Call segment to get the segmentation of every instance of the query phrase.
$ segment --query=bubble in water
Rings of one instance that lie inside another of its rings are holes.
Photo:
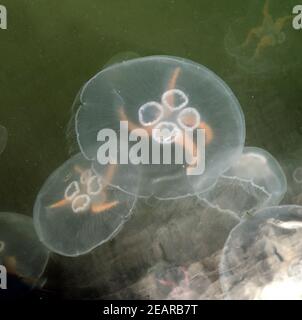
[[[6,128],[0,125],[0,155],[3,152],[6,146],[8,138],[8,133]]]
[[[287,183],[285,175],[277,160],[273,156],[263,149],[252,147],[245,147],[239,161],[235,164],[222,176],[218,180],[217,184],[208,192],[200,194],[199,197],[207,199],[211,203],[217,205],[223,209],[227,209],[237,213],[240,216],[267,206],[279,205],[287,190]]]
[[[96,175],[91,169],[91,163],[83,158],[82,154],[78,154],[66,162],[49,177],[38,194],[34,208],[34,217],[35,227],[42,242],[52,251],[68,256],[75,256],[84,254],[112,238],[119,231],[130,215],[136,198],[111,186],[108,183],[115,174],[115,165],[103,167],[104,170],[102,175]]]
[[[35,232],[32,219],[24,215],[13,213],[0,213],[0,265],[4,265],[6,268],[8,273],[21,279],[22,279],[32,286],[37,284],[45,269],[49,256],[48,251],[40,242]]]
[[[141,179],[138,195],[143,196],[154,195],[159,198],[176,198],[198,193],[210,187],[222,173],[230,167],[240,157],[245,139],[245,127],[244,118],[239,104],[233,93],[221,79],[208,69],[191,61],[173,57],[155,56],[125,61],[106,68],[86,83],[80,92],[74,104],[76,134],[78,143],[82,152],[86,158],[94,161],[94,170],[98,173],[101,167],[97,158],[98,153],[101,143],[97,138],[100,130],[110,128],[117,133],[121,132],[120,121],[127,121],[128,129],[132,135],[132,141],[128,141],[127,130],[122,132],[117,152],[118,156],[123,148],[131,149],[137,142],[136,132],[144,130],[150,143],[155,142],[158,148],[170,148],[172,155],[172,160],[167,164],[155,164],[150,151],[142,163],[127,165],[127,172],[132,171],[131,176]],[[137,193],[135,181],[127,179],[117,181],[113,179],[112,184],[124,190],[133,194]],[[193,163],[173,161],[173,156],[176,149],[182,151],[181,160],[186,152]],[[194,166],[199,161],[205,160],[205,171],[201,174],[191,175]],[[198,128],[205,132],[205,154],[198,148],[201,144],[196,133]],[[158,135],[159,128],[165,132],[163,137]],[[117,167],[117,172],[124,170],[122,164]],[[193,132],[191,138],[186,132]],[[126,154],[131,159],[131,151]]]
[[[301,243],[302,229],[302,207],[296,206],[281,206],[262,209],[252,216],[247,217],[238,225],[234,229],[231,233],[225,245],[220,267],[220,280],[223,289],[229,299],[261,299],[265,300],[282,299],[302,299],[302,247]]]

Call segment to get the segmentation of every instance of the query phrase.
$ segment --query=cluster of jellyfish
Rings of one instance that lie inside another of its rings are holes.
[[[13,232],[0,232],[0,259],[6,259],[18,274],[25,274],[28,279],[38,279],[45,268],[49,251],[60,270],[59,286],[63,296],[84,299],[117,298],[138,299],[250,299],[301,298],[302,264],[299,239],[302,226],[302,206],[279,206],[287,190],[287,181],[282,168],[270,153],[260,148],[245,146],[245,119],[239,103],[232,91],[217,75],[202,65],[180,58],[165,56],[152,56],[124,61],[107,66],[84,85],[75,100],[68,132],[69,142],[77,152],[50,175],[38,193],[33,210],[33,224],[37,235],[27,230],[34,227],[17,215],[0,214],[6,230],[20,223],[14,230],[25,238],[18,248],[14,241]],[[119,135],[118,147],[107,158],[123,158],[125,149],[130,150],[128,161],[101,163],[98,154],[106,140],[99,139],[102,129],[121,133],[121,122],[127,122],[128,132]],[[151,151],[135,162],[135,148],[143,137],[159,150],[182,151],[191,161],[166,162],[164,157],[154,163]],[[23,245],[36,250],[30,254],[33,260],[28,262],[37,267],[34,273],[27,273]],[[191,174],[195,162],[201,159],[205,168],[200,174]],[[296,183],[302,183],[301,167],[294,172]],[[198,129],[203,133],[203,148],[199,148]],[[56,279],[49,278],[50,286],[56,287]],[[21,260],[17,265],[14,259]]]

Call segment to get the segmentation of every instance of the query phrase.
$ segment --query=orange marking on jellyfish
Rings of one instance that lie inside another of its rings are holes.
[[[178,79],[180,72],[180,67],[177,67],[174,71],[170,80],[168,84],[168,86],[167,90],[170,90],[175,89],[176,85],[176,83]]]
[[[6,268],[8,273],[12,275],[18,275],[17,272],[17,261],[15,256],[5,256],[4,259],[4,265]]]
[[[214,134],[212,128],[205,122],[201,122],[199,126],[200,129],[204,129],[205,131],[205,139],[206,145],[210,144],[212,141],[214,137]]]
[[[74,168],[75,172],[76,172],[81,175],[82,174],[86,171],[85,170],[79,166],[77,165],[75,165]]]
[[[98,214],[103,212],[104,211],[109,210],[114,207],[118,205],[119,203],[119,201],[113,201],[113,202],[97,204],[93,204],[91,209],[93,214]]]
[[[212,128],[205,122],[204,121],[200,123],[199,128],[205,130],[206,140],[206,145],[210,143],[213,139],[214,136]],[[193,116],[187,116],[183,121],[184,124],[188,126],[190,126],[194,125],[194,120],[195,120]]]
[[[185,133],[184,140],[182,135],[180,135],[175,141],[175,143],[181,146],[185,149],[185,152],[189,152],[191,157],[196,156],[200,156],[197,154],[197,150],[196,145],[189,135],[185,132],[184,135]]]
[[[107,170],[103,179],[104,180],[106,184],[105,184],[104,188],[108,186],[107,185],[111,183],[115,174],[117,167],[117,165],[115,164],[109,164],[109,166]]]
[[[104,183],[102,192],[101,192],[100,196],[103,202],[105,202],[107,199],[107,194],[106,190],[107,186],[111,183],[116,172],[117,166],[116,164],[109,164],[109,168],[107,170],[105,174],[105,177],[101,180],[104,180]]]
[[[123,107],[120,107],[118,111],[119,117],[121,122],[122,121],[127,121],[128,123],[128,130],[131,131],[136,129],[140,127],[138,126],[134,123],[130,121],[126,115],[125,111]]]
[[[142,129],[142,127],[129,120],[129,118],[127,116],[123,107],[120,107],[118,113],[119,113],[120,121],[127,121],[128,125],[128,130],[129,132],[137,129]],[[152,126],[148,127],[144,127],[143,129],[147,132],[150,137],[152,133]]]
[[[179,75],[181,70],[180,67],[177,67],[174,71],[170,80],[168,84],[167,91],[175,89],[177,80],[178,80]],[[174,106],[174,95],[172,95],[168,97],[168,102],[170,106]],[[171,114],[173,112],[169,109],[167,110],[166,111],[167,115]]]
[[[69,202],[67,199],[62,199],[55,203],[50,206],[51,209],[54,209],[66,206]]]

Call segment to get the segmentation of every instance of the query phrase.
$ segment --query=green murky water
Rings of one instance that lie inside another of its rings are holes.
[[[256,0],[243,1],[235,0],[221,1],[199,0],[62,0],[43,1],[39,0],[1,0],[8,10],[8,31],[0,30],[0,92],[1,96],[0,113],[0,124],[7,128],[9,135],[7,148],[0,158],[0,184],[1,211],[13,211],[31,215],[35,197],[46,177],[68,157],[68,144],[65,138],[66,128],[73,100],[82,84],[97,72],[115,55],[121,52],[131,51],[141,56],[160,54],[173,55],[191,59],[208,67],[224,79],[237,96],[245,113],[247,128],[247,145],[263,147],[269,151],[282,163],[290,179],[293,168],[302,165],[302,31],[293,30],[290,21],[282,30],[286,38],[283,43],[265,47],[255,61],[246,62],[230,52],[226,38],[235,22],[243,18],[242,27],[250,29],[261,24],[264,1]],[[272,0],[269,10],[274,18],[290,15],[296,1]],[[241,36],[243,41],[249,31],[243,29]]]

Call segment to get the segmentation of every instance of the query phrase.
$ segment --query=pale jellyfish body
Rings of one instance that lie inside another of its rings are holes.
[[[113,159],[117,154],[118,164],[116,177],[125,176],[117,181],[113,177],[112,184],[130,193],[142,196],[154,196],[160,198],[176,198],[198,193],[209,188],[223,172],[227,170],[240,156],[245,138],[245,124],[240,105],[232,92],[222,80],[207,68],[190,61],[174,57],[156,56],[130,60],[110,66],[99,73],[84,85],[74,105],[79,108],[74,118],[78,143],[82,152],[86,158],[93,161],[95,172],[99,172],[102,166],[98,157],[104,136],[100,136],[100,130],[108,128],[119,134],[117,151],[110,154]],[[142,149],[140,159],[136,148],[141,136],[148,142],[147,148]],[[153,155],[157,152],[161,152],[161,159],[154,160]],[[120,129],[120,121],[127,123],[127,129]],[[135,186],[140,182],[139,191]],[[197,163],[202,165],[197,170]],[[157,148],[155,153],[152,147]]]
[[[287,183],[285,175],[277,160],[273,156],[263,149],[252,147],[245,147],[239,161],[234,164],[224,175],[219,178],[217,183],[209,192],[199,195],[200,198],[205,198],[211,203],[217,205],[223,209],[231,210],[241,216],[264,207],[278,205],[285,195],[287,188]]]
[[[301,246],[302,224],[302,207],[296,206],[282,206],[267,208],[259,211],[253,216],[246,217],[241,223],[234,228],[226,242],[220,266],[220,279],[222,287],[228,299],[259,299],[263,300],[286,299],[302,299],[302,263]]]
[[[90,251],[97,246],[111,239],[121,228],[131,213],[135,201],[134,197],[127,194],[110,186],[105,180],[111,180],[110,176],[114,174],[114,167],[109,166],[105,167],[102,175],[97,175],[92,171],[90,162],[84,159],[82,155],[78,154],[66,162],[49,177],[40,191],[35,203],[34,212],[34,220],[36,229],[41,241],[51,250],[60,254],[68,256],[76,256]]]
[[[32,219],[24,215],[13,213],[0,213],[0,265],[4,265],[6,268],[8,273],[19,278],[24,280],[28,285],[33,286],[37,285],[40,278],[45,270],[49,256],[48,251],[39,240],[35,232]]]
[[[269,0],[266,0],[262,12],[262,22],[257,25],[256,26],[254,21],[259,19],[258,16],[261,15],[260,9],[255,18],[253,20],[251,15],[238,19],[231,24],[225,38],[225,46],[228,53],[235,58],[239,66],[247,72],[256,73],[262,73],[270,71],[278,71],[281,63],[285,69],[284,60],[288,55],[288,51],[290,48],[290,32],[286,32],[290,25],[293,18],[291,15],[280,17],[273,17],[270,12],[269,4]],[[292,64],[292,61],[287,62],[287,66]]]
[[[0,125],[0,155],[3,152],[6,146],[8,137],[7,129],[4,127]]]

